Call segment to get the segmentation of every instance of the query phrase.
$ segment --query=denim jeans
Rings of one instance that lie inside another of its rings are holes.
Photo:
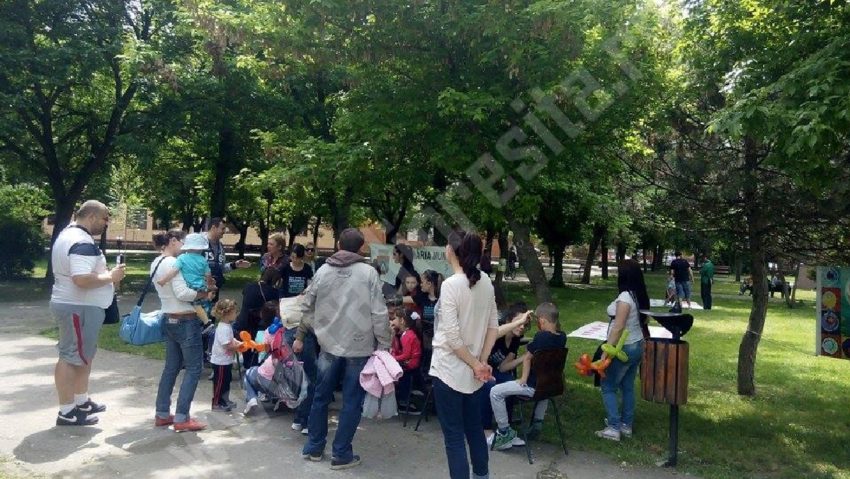
[[[490,392],[494,386],[516,379],[513,372],[502,372],[494,367],[493,374],[496,380],[484,383],[482,387],[480,398],[481,402],[481,417],[483,429],[494,429],[493,415],[493,411],[490,399]],[[506,407],[509,418],[512,418],[513,401],[511,398],[507,398]]]
[[[246,398],[246,402],[252,399],[257,399],[259,393],[268,393],[272,386],[271,381],[259,374],[257,365],[246,370],[245,374],[243,378],[243,382]]]
[[[308,387],[307,396],[298,407],[294,420],[294,422],[306,427],[309,417],[315,393],[317,381],[317,355],[318,345],[316,337],[313,333],[309,332],[304,335],[302,352],[296,355],[303,365],[304,371],[308,378]],[[294,342],[296,329],[292,328],[286,330],[284,334],[284,338],[291,349]]]
[[[308,423],[309,432],[307,442],[303,448],[303,454],[316,454],[324,451],[328,429],[328,407],[331,401],[335,387],[342,378],[342,408],[339,414],[338,427],[333,442],[332,451],[333,457],[343,461],[350,461],[353,456],[352,442],[362,415],[362,407],[366,392],[360,385],[359,376],[369,357],[339,357],[322,351],[318,358],[318,381]]]
[[[450,479],[468,479],[470,475],[469,462],[467,456],[467,443],[472,464],[472,472],[476,478],[485,478],[489,477],[488,463],[489,459],[489,453],[481,421],[481,414],[480,409],[482,388],[471,394],[464,394],[453,389],[434,376],[433,381],[433,392],[437,413],[443,434],[450,475]]]
[[[679,281],[675,282],[677,295],[680,300],[690,300],[691,296],[691,281],[677,282]]]
[[[165,363],[159,384],[156,402],[156,416],[162,418],[168,418],[170,414],[171,396],[176,380],[181,368],[185,367],[185,371],[177,399],[176,412],[174,418],[174,422],[186,422],[189,418],[189,411],[200,377],[203,363],[202,326],[199,320],[195,319],[172,322],[169,318],[163,322],[165,345]]]
[[[619,430],[620,425],[633,426],[635,406],[635,380],[641,360],[644,346],[644,340],[635,343],[624,345],[623,350],[628,356],[628,362],[623,362],[615,358],[606,371],[606,377],[600,382],[603,404],[606,410],[608,425]],[[622,391],[622,415],[619,407],[617,395],[618,391]]]

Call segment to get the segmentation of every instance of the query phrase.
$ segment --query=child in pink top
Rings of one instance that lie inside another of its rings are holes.
[[[266,344],[266,350],[270,356],[258,366],[253,366],[246,371],[243,382],[245,387],[246,397],[246,406],[244,412],[245,415],[249,415],[258,405],[258,393],[268,393],[271,389],[271,385],[274,374],[275,368],[279,361],[286,360],[289,354],[289,348],[282,346],[284,329],[278,326],[274,333],[270,332],[271,327],[265,330],[263,337],[263,343]]]

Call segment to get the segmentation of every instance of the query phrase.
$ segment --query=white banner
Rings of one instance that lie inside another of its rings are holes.
[[[573,337],[594,340],[605,341],[607,338],[608,322],[596,321],[585,325],[575,330],[568,334],[569,337]],[[672,333],[664,328],[656,326],[649,326],[650,336],[653,338],[663,338],[672,339]]]
[[[433,270],[441,274],[445,277],[450,277],[453,273],[445,255],[445,247],[437,246],[430,246],[428,247],[412,247],[414,255],[413,263],[416,270],[420,275],[426,270]],[[401,264],[396,263],[392,258],[394,245],[390,244],[384,244],[370,243],[370,256],[372,261],[380,266],[381,278],[385,283],[394,284]]]

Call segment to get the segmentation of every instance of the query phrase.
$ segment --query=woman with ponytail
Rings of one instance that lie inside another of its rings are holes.
[[[498,332],[498,317],[493,286],[489,278],[478,270],[483,244],[478,235],[460,231],[449,234],[446,256],[454,274],[442,282],[435,314],[435,331],[433,341],[433,356],[429,373],[433,378],[433,391],[443,435],[451,479],[470,478],[470,471],[467,447],[471,459],[473,478],[489,478],[488,450],[481,420],[480,405],[483,383],[492,379],[492,368],[486,363]]]

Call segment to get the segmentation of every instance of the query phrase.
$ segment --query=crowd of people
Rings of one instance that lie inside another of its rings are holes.
[[[160,300],[165,342],[165,359],[155,403],[154,426],[171,426],[176,432],[204,430],[206,426],[189,413],[204,366],[205,329],[209,330],[213,391],[210,401],[211,410],[229,412],[237,406],[230,393],[234,357],[241,348],[245,399],[243,414],[251,415],[265,398],[271,398],[276,364],[294,353],[307,378],[307,394],[293,410],[292,428],[307,436],[301,453],[306,460],[323,461],[327,444],[328,407],[341,384],[341,407],[331,449],[330,468],[344,469],[361,463],[351,446],[363,413],[365,393],[360,376],[375,351],[386,351],[400,368],[395,391],[400,413],[416,414],[429,405],[413,400],[430,387],[441,428],[451,478],[474,477],[489,477],[489,448],[503,450],[526,444],[510,425],[512,403],[517,396],[533,397],[537,383],[531,365],[537,351],[566,348],[566,335],[560,329],[558,308],[552,303],[540,303],[533,312],[523,303],[514,304],[499,318],[492,281],[480,268],[485,252],[480,235],[458,231],[449,235],[445,253],[451,273],[447,278],[432,270],[416,272],[411,247],[400,244],[393,249],[399,272],[390,288],[381,280],[379,270],[360,254],[365,240],[357,228],[341,232],[337,251],[322,262],[316,259],[314,245],[293,245],[288,255],[281,235],[272,235],[260,263],[260,278],[243,288],[241,304],[217,296],[228,272],[252,265],[245,260],[227,262],[221,243],[225,223],[215,218],[206,234],[189,234],[174,230],[156,234],[153,242],[159,254],[150,265],[150,276]],[[60,233],[52,257],[57,278],[50,304],[60,326],[59,357],[55,373],[60,405],[58,425],[89,425],[98,422],[95,414],[106,409],[88,396],[88,377],[104,312],[125,272],[122,264],[111,269],[93,240],[108,224],[108,211],[103,204],[89,201],[78,210],[75,225]],[[611,318],[607,342],[613,346],[628,331],[624,348],[629,361],[614,361],[601,387],[607,425],[596,434],[611,441],[632,435],[634,416],[634,381],[643,346],[646,320],[637,310],[650,307],[640,266],[630,259],[620,266],[619,294],[607,311]],[[542,401],[535,410],[528,435],[539,434],[547,404]],[[243,347],[243,338],[257,338],[261,331],[265,358]],[[525,331],[533,323],[538,331],[520,354]],[[184,371],[174,409],[171,400],[180,371]],[[204,323],[206,315],[216,319],[215,329]]]

